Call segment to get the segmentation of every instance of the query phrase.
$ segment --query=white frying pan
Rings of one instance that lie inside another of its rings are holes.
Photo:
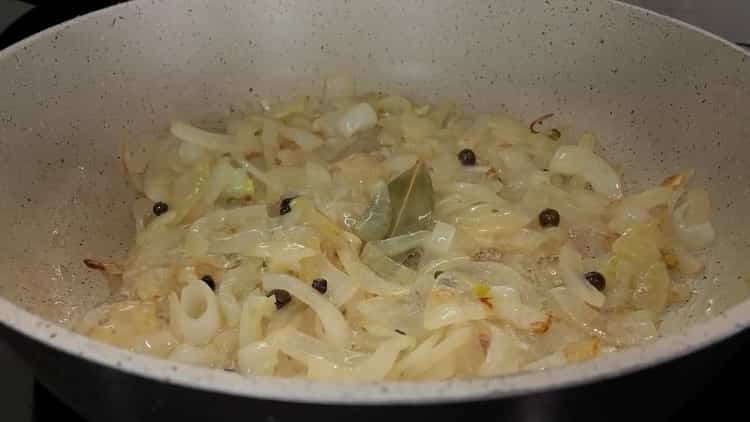
[[[640,9],[605,0],[341,1],[185,1],[137,1],[113,7],[57,26],[0,52],[0,221],[4,230],[0,246],[0,331],[31,364],[42,381],[87,415],[110,415],[111,420],[208,417],[277,401],[355,405],[433,404],[483,400],[522,406],[542,400],[549,412],[567,408],[573,393],[606,380],[614,395],[623,384],[613,379],[687,355],[741,332],[750,325],[749,289],[743,277],[750,272],[750,224],[750,174],[747,164],[750,136],[750,57],[727,42],[683,24]],[[719,239],[712,251],[698,303],[676,318],[668,334],[654,343],[562,369],[498,378],[442,382],[335,385],[300,380],[252,378],[135,355],[76,335],[62,326],[109,294],[106,282],[79,264],[84,256],[123,256],[133,233],[128,212],[130,195],[120,168],[118,145],[125,139],[160,130],[174,117],[192,118],[248,105],[258,97],[317,91],[321,80],[335,72],[355,75],[362,90],[388,88],[425,100],[453,99],[473,110],[504,109],[526,118],[554,110],[562,123],[595,130],[606,146],[607,157],[626,166],[628,174],[650,184],[676,169],[692,168],[711,194]],[[280,419],[291,409],[322,409],[293,405],[261,408]],[[723,357],[715,347],[705,357],[714,363]],[[672,389],[698,374],[671,381]],[[625,415],[633,406],[622,406],[614,414]]]

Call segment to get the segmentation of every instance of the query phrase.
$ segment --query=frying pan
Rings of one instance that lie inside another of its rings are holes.
[[[750,178],[745,159],[750,128],[750,59],[742,50],[712,35],[645,10],[606,0],[529,2],[522,0],[343,2],[339,1],[141,1],[122,4],[55,26],[0,52],[0,217],[5,234],[0,242],[0,335],[25,358],[41,381],[86,416],[97,420],[228,419],[239,415],[267,420],[327,416],[366,419],[401,416],[433,419],[466,417],[474,412],[517,420],[661,418],[730,355],[736,343],[721,340],[742,335],[750,324],[750,304],[745,276],[750,273],[750,227],[744,219],[750,209]],[[133,237],[128,205],[132,195],[125,183],[118,156],[120,143],[164,129],[171,119],[226,115],[229,109],[243,109],[263,97],[315,94],[326,75],[355,74],[360,90],[392,90],[426,101],[453,99],[469,112],[501,109],[525,118],[552,111],[569,130],[592,128],[601,140],[608,158],[623,165],[634,189],[658,182],[662,176],[686,168],[696,169],[696,181],[711,193],[718,240],[708,255],[705,277],[697,283],[696,303],[671,317],[673,322],[658,341],[574,366],[497,378],[414,383],[330,384],[301,380],[248,377],[140,356],[81,337],[65,328],[75,318],[110,295],[108,283],[80,265],[83,257],[123,257]]]

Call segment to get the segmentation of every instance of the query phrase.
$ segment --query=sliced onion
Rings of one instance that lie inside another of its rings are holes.
[[[562,366],[568,363],[567,359],[565,355],[562,351],[558,351],[528,364],[523,367],[524,370],[531,371],[540,371],[554,368]]]
[[[336,126],[337,130],[340,135],[348,138],[352,136],[357,132],[364,130],[370,129],[376,125],[378,119],[375,110],[368,103],[359,103],[346,110],[338,119]]]
[[[319,252],[313,248],[293,241],[279,240],[271,240],[271,241],[255,243],[245,252],[250,256],[268,259],[268,270],[276,272],[282,272],[291,271],[300,272],[301,260],[318,255]]]
[[[581,177],[591,184],[594,190],[607,195],[612,198],[617,199],[622,196],[622,189],[620,177],[608,163],[588,149],[579,146],[569,145],[565,145],[559,147],[549,164],[549,169],[553,172],[571,176],[577,176]]]
[[[493,241],[500,237],[509,236],[515,233],[531,222],[531,217],[520,211],[508,208],[500,209],[492,207],[490,204],[477,204],[469,207],[455,216],[453,222],[462,229],[484,240]]]
[[[654,314],[648,311],[636,311],[618,315],[612,315],[607,322],[606,329],[612,341],[619,345],[628,346],[638,344],[655,339],[657,335],[657,329],[654,323]]]
[[[332,381],[348,381],[369,382],[382,381],[391,370],[400,353],[414,344],[414,338],[399,335],[381,342],[373,354],[363,359],[355,365],[337,365],[329,361],[320,359],[308,359],[308,376],[313,379]]]
[[[264,119],[263,124],[263,130],[260,138],[261,138],[263,156],[266,169],[271,169],[276,166],[280,148],[279,135],[279,124],[275,121],[271,119]]]
[[[219,331],[221,327],[221,316],[218,301],[214,293],[203,281],[195,279],[187,286],[183,288],[179,297],[173,292],[169,297],[169,313],[170,327],[175,334],[188,343],[196,346],[207,344]]]
[[[190,165],[202,159],[207,158],[209,149],[195,143],[187,142],[183,141],[180,145],[178,150],[178,154],[181,162]]]
[[[682,245],[676,244],[673,249],[674,253],[677,258],[679,271],[684,274],[689,275],[697,274],[703,271],[705,267],[704,262],[690,254]]]
[[[265,290],[269,291],[277,289],[285,290],[295,297],[309,306],[318,316],[323,326],[325,338],[338,347],[345,348],[350,346],[351,337],[352,333],[347,321],[338,309],[315,289],[298,279],[287,275],[266,273],[262,276],[263,286]]]
[[[173,349],[168,358],[169,360],[199,366],[212,367],[217,366],[222,360],[222,358],[213,347],[209,346],[200,347],[188,344],[180,344]]]
[[[522,303],[520,294],[515,288],[504,286],[492,286],[489,292],[492,302],[494,315],[520,329],[527,330],[539,334],[545,333],[548,330],[551,320],[550,316],[538,309],[526,305]]]
[[[498,196],[496,191],[487,185],[462,182],[455,182],[442,185],[439,191],[446,196],[448,196],[455,193],[465,204],[471,204],[479,202],[488,203],[493,205],[502,207],[507,205],[507,201]]]
[[[679,240],[689,249],[694,250],[704,248],[714,241],[715,237],[715,232],[711,223],[708,219],[709,210],[710,206],[708,200],[708,196],[706,192],[701,190],[691,190],[687,195],[686,201],[682,204],[676,207],[673,214],[674,228],[676,234]]]
[[[322,139],[315,135],[307,131],[295,128],[284,126],[279,127],[279,134],[295,143],[304,151],[311,151],[323,145]]]
[[[306,185],[312,187],[319,189],[329,187],[332,182],[331,174],[322,164],[315,162],[307,162],[305,165]]]
[[[281,183],[278,182],[271,179],[262,171],[248,161],[246,160],[238,160],[242,168],[253,176],[253,178],[259,181],[271,190],[278,191],[282,190]]]
[[[382,342],[371,356],[356,368],[357,376],[357,381],[371,381],[371,382],[383,380],[393,367],[400,353],[405,350],[413,346],[415,342],[413,337],[407,336],[397,335],[392,338]]]
[[[273,375],[275,368],[278,364],[278,348],[266,341],[257,341],[246,345],[238,350],[237,355],[237,362],[240,372],[245,375],[266,376]]]
[[[702,249],[711,244],[716,239],[715,231],[711,223],[708,222],[691,226],[683,225],[679,225],[675,230],[680,240],[681,241],[692,250]]]
[[[182,141],[192,143],[211,150],[224,151],[234,151],[243,152],[248,148],[236,145],[236,138],[231,135],[215,133],[204,130],[180,121],[172,122],[170,129],[171,134]]]
[[[425,251],[434,255],[445,255],[451,249],[456,232],[456,227],[438,220],[434,226],[429,238],[425,242]]]
[[[405,154],[403,155],[397,155],[387,159],[383,162],[383,166],[388,173],[392,176],[400,175],[411,168],[415,165],[418,159],[417,155],[411,154]]]
[[[288,101],[272,104],[267,107],[264,107],[269,115],[277,119],[283,119],[296,114],[303,114],[308,105],[310,98],[309,96],[298,96]]]
[[[489,127],[489,123],[493,116],[486,114],[482,114],[477,117],[469,128],[463,134],[457,143],[461,146],[468,147],[472,147],[478,144],[487,137],[490,129]]]
[[[432,347],[428,347],[434,343],[433,337],[429,338],[414,351],[415,353],[421,347],[426,346],[416,355],[409,355],[400,362],[395,369],[402,374],[403,378],[413,378],[417,377],[428,370],[453,353],[459,348],[471,340],[474,335],[474,329],[471,327],[453,327],[440,342]]]
[[[363,249],[361,256],[362,262],[384,279],[397,281],[399,284],[409,285],[413,284],[418,274],[413,270],[397,262],[389,257],[373,242],[368,242]]]
[[[275,301],[272,297],[249,295],[244,301],[241,312],[239,324],[239,346],[242,347],[251,343],[262,339],[263,335],[262,320],[272,314],[276,310]]]
[[[380,241],[370,242],[375,245],[386,255],[390,257],[400,255],[418,247],[422,246],[426,239],[430,236],[430,232],[426,231],[419,231],[389,238]]]
[[[566,245],[561,248],[559,258],[559,267],[561,277],[571,292],[587,303],[598,308],[602,307],[606,299],[603,293],[594,288],[583,276],[582,261],[580,254],[571,247]]]
[[[516,372],[518,371],[525,360],[526,353],[520,341],[511,330],[503,329],[489,324],[489,345],[485,359],[478,371],[480,376],[496,376]]]
[[[336,365],[342,366],[348,364],[353,360],[364,355],[360,353],[349,351],[301,332],[291,327],[287,327],[274,334],[270,342],[278,347],[285,354],[298,361],[307,365],[311,360],[324,360]]]
[[[619,206],[630,208],[638,208],[647,210],[659,206],[668,205],[673,199],[675,193],[675,189],[670,187],[657,187],[623,198]]]
[[[235,327],[239,324],[242,308],[241,304],[250,292],[260,281],[260,264],[252,260],[226,272],[222,278],[217,290],[217,297],[224,320],[227,326],[231,327]]]
[[[355,308],[364,320],[364,325],[368,327],[368,331],[372,328],[376,329],[381,328],[390,334],[398,330],[410,336],[420,338],[424,335],[425,331],[423,321],[424,306],[417,297],[383,297],[379,296],[363,300],[357,303]]]
[[[409,288],[399,284],[384,280],[365,265],[355,256],[349,248],[342,248],[337,251],[342,265],[353,281],[357,284],[364,290],[370,293],[381,295],[400,295],[408,293]]]
[[[565,346],[564,351],[565,356],[568,363],[574,363],[583,362],[594,358],[599,355],[601,347],[601,340],[594,338],[570,343]]]
[[[386,113],[390,115],[398,115],[413,111],[411,110],[414,108],[409,100],[401,96],[394,95],[390,95],[376,102],[376,107],[378,111]]]
[[[641,208],[626,206],[621,206],[616,208],[608,225],[608,228],[615,233],[622,234],[635,225],[646,223],[652,218],[647,208]]]
[[[468,264],[473,262],[469,256],[458,256],[454,257],[439,258],[428,262],[420,269],[415,286],[415,291],[422,295],[427,295],[432,288],[435,282],[434,274],[438,271],[445,271],[451,268],[459,266],[464,264]]]
[[[397,363],[392,372],[393,378],[400,379],[404,376],[406,372],[411,370],[417,366],[421,362],[427,361],[436,345],[444,336],[443,330],[436,332],[419,344],[403,358]]]
[[[327,280],[327,286],[326,295],[333,304],[337,306],[342,306],[348,303],[354,296],[358,290],[355,284],[346,273],[339,270],[324,256],[317,256],[303,262],[303,273],[305,279],[309,279],[322,278]],[[305,268],[307,263],[311,266],[306,271]]]
[[[550,296],[553,298],[562,311],[564,317],[587,332],[591,335],[599,337],[606,338],[605,325],[604,319],[600,313],[574,294],[567,287],[556,287],[549,291]]]
[[[452,272],[440,275],[427,299],[424,314],[424,327],[429,330],[433,330],[450,325],[458,324],[468,321],[485,319],[489,316],[487,306],[480,302],[472,290],[471,284],[463,279],[453,277],[460,275]]]

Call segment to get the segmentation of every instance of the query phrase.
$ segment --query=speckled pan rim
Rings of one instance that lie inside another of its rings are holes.
[[[716,317],[685,329],[682,333],[659,339],[646,347],[634,348],[611,354],[589,362],[538,373],[529,373],[496,378],[434,382],[414,382],[366,384],[334,384],[306,380],[262,377],[244,377],[227,372],[181,364],[131,353],[84,337],[43,319],[0,297],[0,322],[23,335],[59,351],[86,359],[97,364],[145,378],[190,388],[240,396],[285,401],[350,405],[361,404],[412,404],[443,403],[508,397],[559,389],[603,380],[645,369],[689,354],[714,344],[750,327],[750,301],[745,301]],[[145,7],[146,0],[116,5],[57,25],[23,40],[0,52],[0,60],[7,59],[15,52],[41,39],[90,18],[111,13],[138,3]],[[664,24],[696,31],[742,54],[748,53],[734,44],[706,31],[688,24],[639,7],[609,0],[621,7],[661,20]]]

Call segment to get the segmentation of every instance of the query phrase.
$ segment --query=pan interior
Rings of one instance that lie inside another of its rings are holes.
[[[618,3],[563,0],[548,4],[508,0],[464,2],[373,2],[349,4],[260,0],[255,2],[160,2],[136,2],[65,25],[0,53],[0,161],[0,220],[5,230],[0,246],[0,296],[63,326],[110,295],[109,281],[82,266],[84,257],[122,258],[132,242],[133,227],[129,212],[132,194],[125,181],[119,158],[121,142],[146,139],[165,129],[172,118],[219,119],[233,111],[251,108],[262,98],[284,98],[303,93],[318,94],[324,77],[344,73],[356,76],[358,91],[389,90],[427,101],[452,100],[471,112],[503,110],[526,120],[554,111],[562,128],[573,134],[592,128],[610,160],[624,166],[630,190],[648,186],[681,169],[695,168],[697,184],[705,186],[711,195],[718,240],[708,256],[705,276],[696,279],[692,302],[672,312],[663,326],[666,333],[711,317],[748,297],[750,227],[744,219],[750,207],[750,175],[744,162],[750,130],[750,65],[748,57],[715,39]]]

